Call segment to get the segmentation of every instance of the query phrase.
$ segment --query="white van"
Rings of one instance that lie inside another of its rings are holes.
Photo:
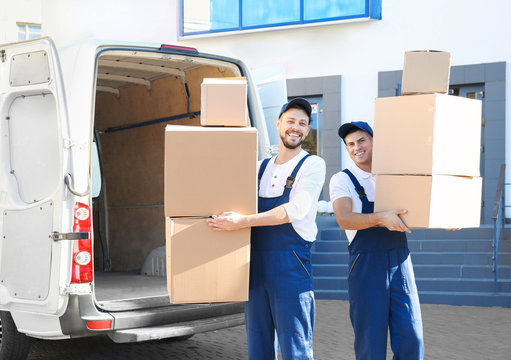
[[[261,157],[268,153],[268,136],[257,91],[246,66],[239,60],[201,53],[192,48],[111,43],[84,42],[57,51],[50,38],[0,45],[0,233],[0,285],[1,335],[0,359],[24,359],[27,355],[31,338],[59,339],[106,334],[115,342],[134,342],[173,337],[189,337],[196,333],[243,324],[243,303],[180,305],[170,304],[166,286],[164,243],[163,181],[164,127],[168,124],[200,125],[200,85],[204,77],[248,77],[248,105],[251,124],[259,129],[259,152]]]

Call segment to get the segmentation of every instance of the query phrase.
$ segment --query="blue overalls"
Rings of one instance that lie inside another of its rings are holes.
[[[311,243],[303,239],[294,229],[290,222],[281,225],[256,227],[252,228],[249,300],[245,306],[245,314],[249,360],[269,360],[276,359],[280,345],[283,360],[294,359],[313,359],[312,343],[315,309],[310,247]],[[258,212],[265,212],[288,202],[291,189],[298,170],[309,155],[300,160],[287,180],[283,195],[272,198],[258,197]],[[269,160],[265,159],[261,164],[258,177],[260,181]]]
[[[396,231],[391,231],[384,227],[374,227],[362,230],[358,230],[355,237],[348,248],[350,256],[349,262],[348,285],[350,308],[350,316],[355,335],[355,347],[356,359],[371,360],[386,360],[387,333],[390,328],[391,346],[395,360],[410,360],[423,359],[424,352],[422,323],[419,300],[405,233]],[[351,179],[362,203],[362,213],[374,213],[374,202],[369,202],[363,188],[355,177],[348,169],[344,171]]]

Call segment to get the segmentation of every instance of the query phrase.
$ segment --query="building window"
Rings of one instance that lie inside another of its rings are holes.
[[[356,19],[381,19],[381,0],[246,0],[181,0],[181,36],[220,32],[247,30],[262,28],[296,25]]]
[[[18,33],[18,41],[21,41],[33,39],[41,37],[41,26],[40,24],[30,23],[23,23],[19,22],[17,23]]]

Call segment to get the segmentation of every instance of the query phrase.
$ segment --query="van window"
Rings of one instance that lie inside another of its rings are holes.
[[[101,171],[99,158],[97,144],[94,139],[92,149],[92,198],[96,198],[100,195],[102,183],[101,175]]]

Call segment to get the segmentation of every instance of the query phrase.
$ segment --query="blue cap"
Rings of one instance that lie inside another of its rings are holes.
[[[355,121],[357,122],[346,123],[341,126],[338,131],[339,136],[343,139],[344,143],[345,141],[345,137],[350,133],[359,130],[365,131],[366,132],[373,136],[373,131],[369,124],[365,122],[359,121]]]
[[[284,112],[288,110],[294,106],[296,106],[300,108],[305,111],[309,118],[309,124],[311,121],[311,117],[312,109],[310,104],[306,99],[299,97],[291,100],[282,106],[279,116],[279,118],[281,117]]]

